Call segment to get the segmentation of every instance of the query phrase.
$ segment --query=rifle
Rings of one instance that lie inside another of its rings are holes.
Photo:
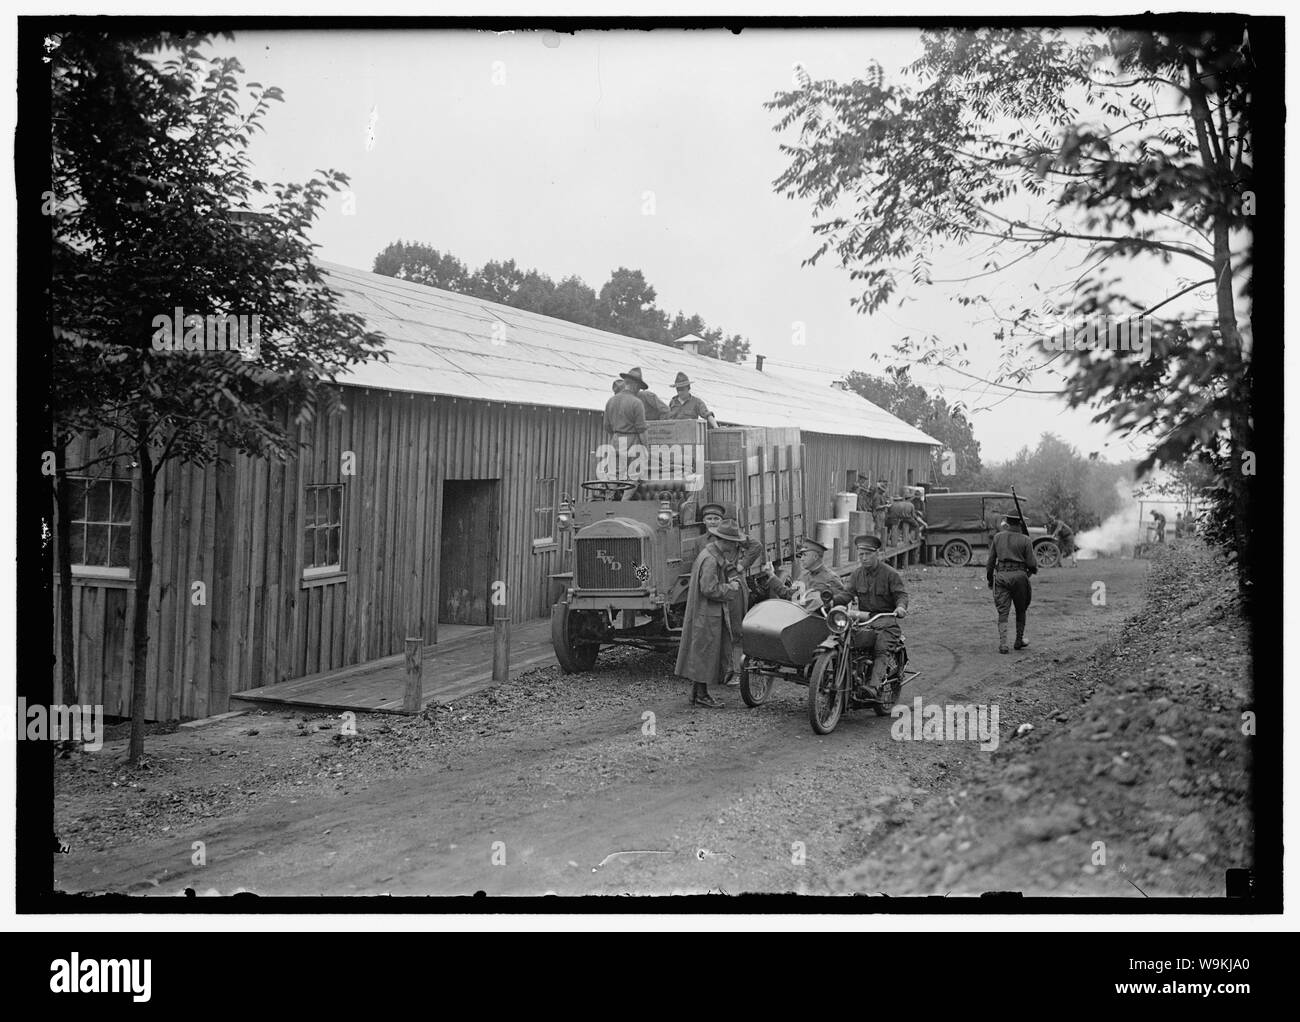
[[[1029,528],[1026,521],[1013,485],[1011,488],[1011,494],[1016,507],[1016,511],[1020,521],[1020,527],[1022,532],[1025,536],[1029,536]]]

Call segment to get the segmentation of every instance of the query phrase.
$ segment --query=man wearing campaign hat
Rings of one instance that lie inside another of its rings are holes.
[[[605,429],[614,439],[614,443],[628,446],[645,444],[646,415],[643,403],[638,399],[635,380],[640,380],[640,370],[637,368],[619,375],[623,381],[629,381],[621,390],[616,386],[613,394],[607,401],[604,414]]]
[[[674,419],[706,420],[710,428],[716,428],[718,424],[716,419],[702,400],[690,392],[691,382],[684,372],[678,372],[674,382],[677,393],[670,401],[668,417]]]
[[[743,587],[734,564],[737,550],[747,539],[732,519],[707,530],[712,538],[696,558],[690,573],[681,639],[675,673],[693,683],[691,705],[717,709],[725,704],[708,694],[708,685],[719,681],[733,664],[731,610],[732,597]]]
[[[667,405],[655,394],[649,390],[643,378],[641,370],[639,366],[619,375],[627,382],[627,391],[637,397],[642,404],[646,419],[665,419],[669,417]]]
[[[989,588],[993,590],[998,619],[999,653],[1008,653],[1007,637],[1010,608],[1014,605],[1016,613],[1016,636],[1014,648],[1020,650],[1027,647],[1024,637],[1027,612],[1032,593],[1029,576],[1037,572],[1037,564],[1030,538],[1021,531],[1022,516],[1007,513],[1003,518],[990,546],[986,567],[986,577]]]
[[[847,581],[848,598],[856,598],[859,610],[872,614],[891,614],[895,616],[880,619],[854,633],[854,648],[874,649],[873,667],[869,685],[878,691],[886,669],[887,654],[895,648],[902,633],[898,622],[907,615],[909,598],[903,577],[896,569],[880,560],[879,554],[882,544],[878,536],[868,534],[855,537],[858,565]]]

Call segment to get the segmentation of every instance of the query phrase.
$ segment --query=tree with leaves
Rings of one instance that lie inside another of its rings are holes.
[[[980,445],[977,439],[961,405],[950,406],[941,395],[931,395],[921,386],[912,381],[904,369],[880,377],[857,371],[850,372],[844,381],[849,389],[903,421],[941,442],[942,448],[936,453],[937,463],[934,467],[936,480],[955,490],[970,490],[981,475]],[[950,464],[953,471],[949,474],[947,468]]]
[[[143,754],[150,589],[153,569],[152,530],[157,479],[168,461],[210,465],[229,451],[284,460],[297,456],[297,426],[340,406],[335,374],[380,353],[383,341],[357,315],[343,312],[315,263],[308,232],[330,194],[348,184],[345,175],[326,170],[305,184],[268,184],[251,178],[247,148],[280,90],[253,82],[241,89],[239,62],[206,54],[207,37],[160,34],[135,39],[90,30],[63,34],[51,56],[53,159],[53,372],[57,403],[51,411],[56,444],[86,433],[102,441],[86,464],[65,467],[66,474],[88,475],[99,464],[134,462],[138,496],[130,762]],[[257,315],[261,350],[172,350],[158,345],[160,322],[172,319],[182,309],[187,343],[193,326],[206,341],[208,317]]]
[[[1250,504],[1253,490],[1253,379],[1248,309],[1251,275],[1253,55],[1243,19],[1205,17],[1203,29],[986,29],[925,32],[922,55],[905,73],[912,81],[887,82],[878,64],[851,82],[815,80],[805,72],[798,88],[778,94],[767,106],[779,113],[778,131],[795,130],[798,137],[780,147],[790,163],[774,184],[779,192],[813,202],[817,246],[807,263],[831,252],[863,288],[853,304],[866,314],[931,285],[933,263],[964,245],[980,244],[984,257],[956,300],[997,319],[1003,349],[993,384],[1012,392],[1035,371],[1057,373],[1070,406],[1090,405],[1122,435],[1146,434],[1152,441],[1141,472],[1222,446],[1223,493],[1239,508]],[[1066,323],[1122,322],[1127,316],[1146,316],[1152,344],[1149,359],[1087,346],[1077,333],[1069,350],[1046,354],[1042,341]],[[1062,253],[1078,256],[1079,269],[1056,289],[1033,284],[1034,297],[1008,298],[995,279],[1022,262],[1033,268]],[[962,345],[950,337],[905,338],[897,350],[904,357],[969,373]],[[1252,532],[1239,514],[1234,539],[1245,565],[1254,564]],[[1169,281],[1161,292],[1139,289],[1153,279]]]

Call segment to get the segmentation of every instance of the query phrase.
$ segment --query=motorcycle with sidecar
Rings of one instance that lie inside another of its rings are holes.
[[[894,650],[886,655],[889,661],[879,692],[868,687],[875,651],[853,647],[853,636],[876,620],[893,614],[871,615],[857,609],[856,603],[808,608],[787,600],[771,599],[754,605],[743,619],[740,691],[746,706],[755,707],[765,703],[776,680],[783,679],[808,687],[808,717],[815,734],[824,735],[834,730],[845,709],[870,708],[879,716],[888,714],[900,696],[902,687],[916,679],[921,672],[907,670],[908,656],[905,637],[901,636]]]

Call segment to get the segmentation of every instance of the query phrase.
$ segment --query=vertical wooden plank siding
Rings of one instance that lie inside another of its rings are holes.
[[[318,670],[329,670],[403,652],[405,636],[422,632],[427,643],[436,639],[444,484],[448,480],[499,480],[494,577],[506,582],[512,622],[548,615],[551,592],[548,576],[562,566],[556,547],[533,549],[535,508],[543,495],[538,480],[556,478],[554,497],[573,496],[591,470],[591,452],[604,440],[600,413],[344,387],[344,409],[300,429],[301,456],[284,464],[222,452],[232,465],[202,468],[168,463],[160,473],[155,518],[147,714],[152,720],[225,712],[231,694]],[[86,582],[75,586],[73,610],[79,697],[115,715],[129,714],[134,590]],[[909,468],[918,482],[930,479],[930,447],[804,432],[806,522],[827,517],[850,469],[904,484]],[[344,484],[343,579],[303,589],[300,504],[305,484]],[[92,444],[86,438],[69,447],[69,464],[89,456]],[[207,583],[206,606],[190,602],[193,581]],[[355,475],[341,474],[343,452],[354,454]],[[51,681],[58,693],[58,662]]]

